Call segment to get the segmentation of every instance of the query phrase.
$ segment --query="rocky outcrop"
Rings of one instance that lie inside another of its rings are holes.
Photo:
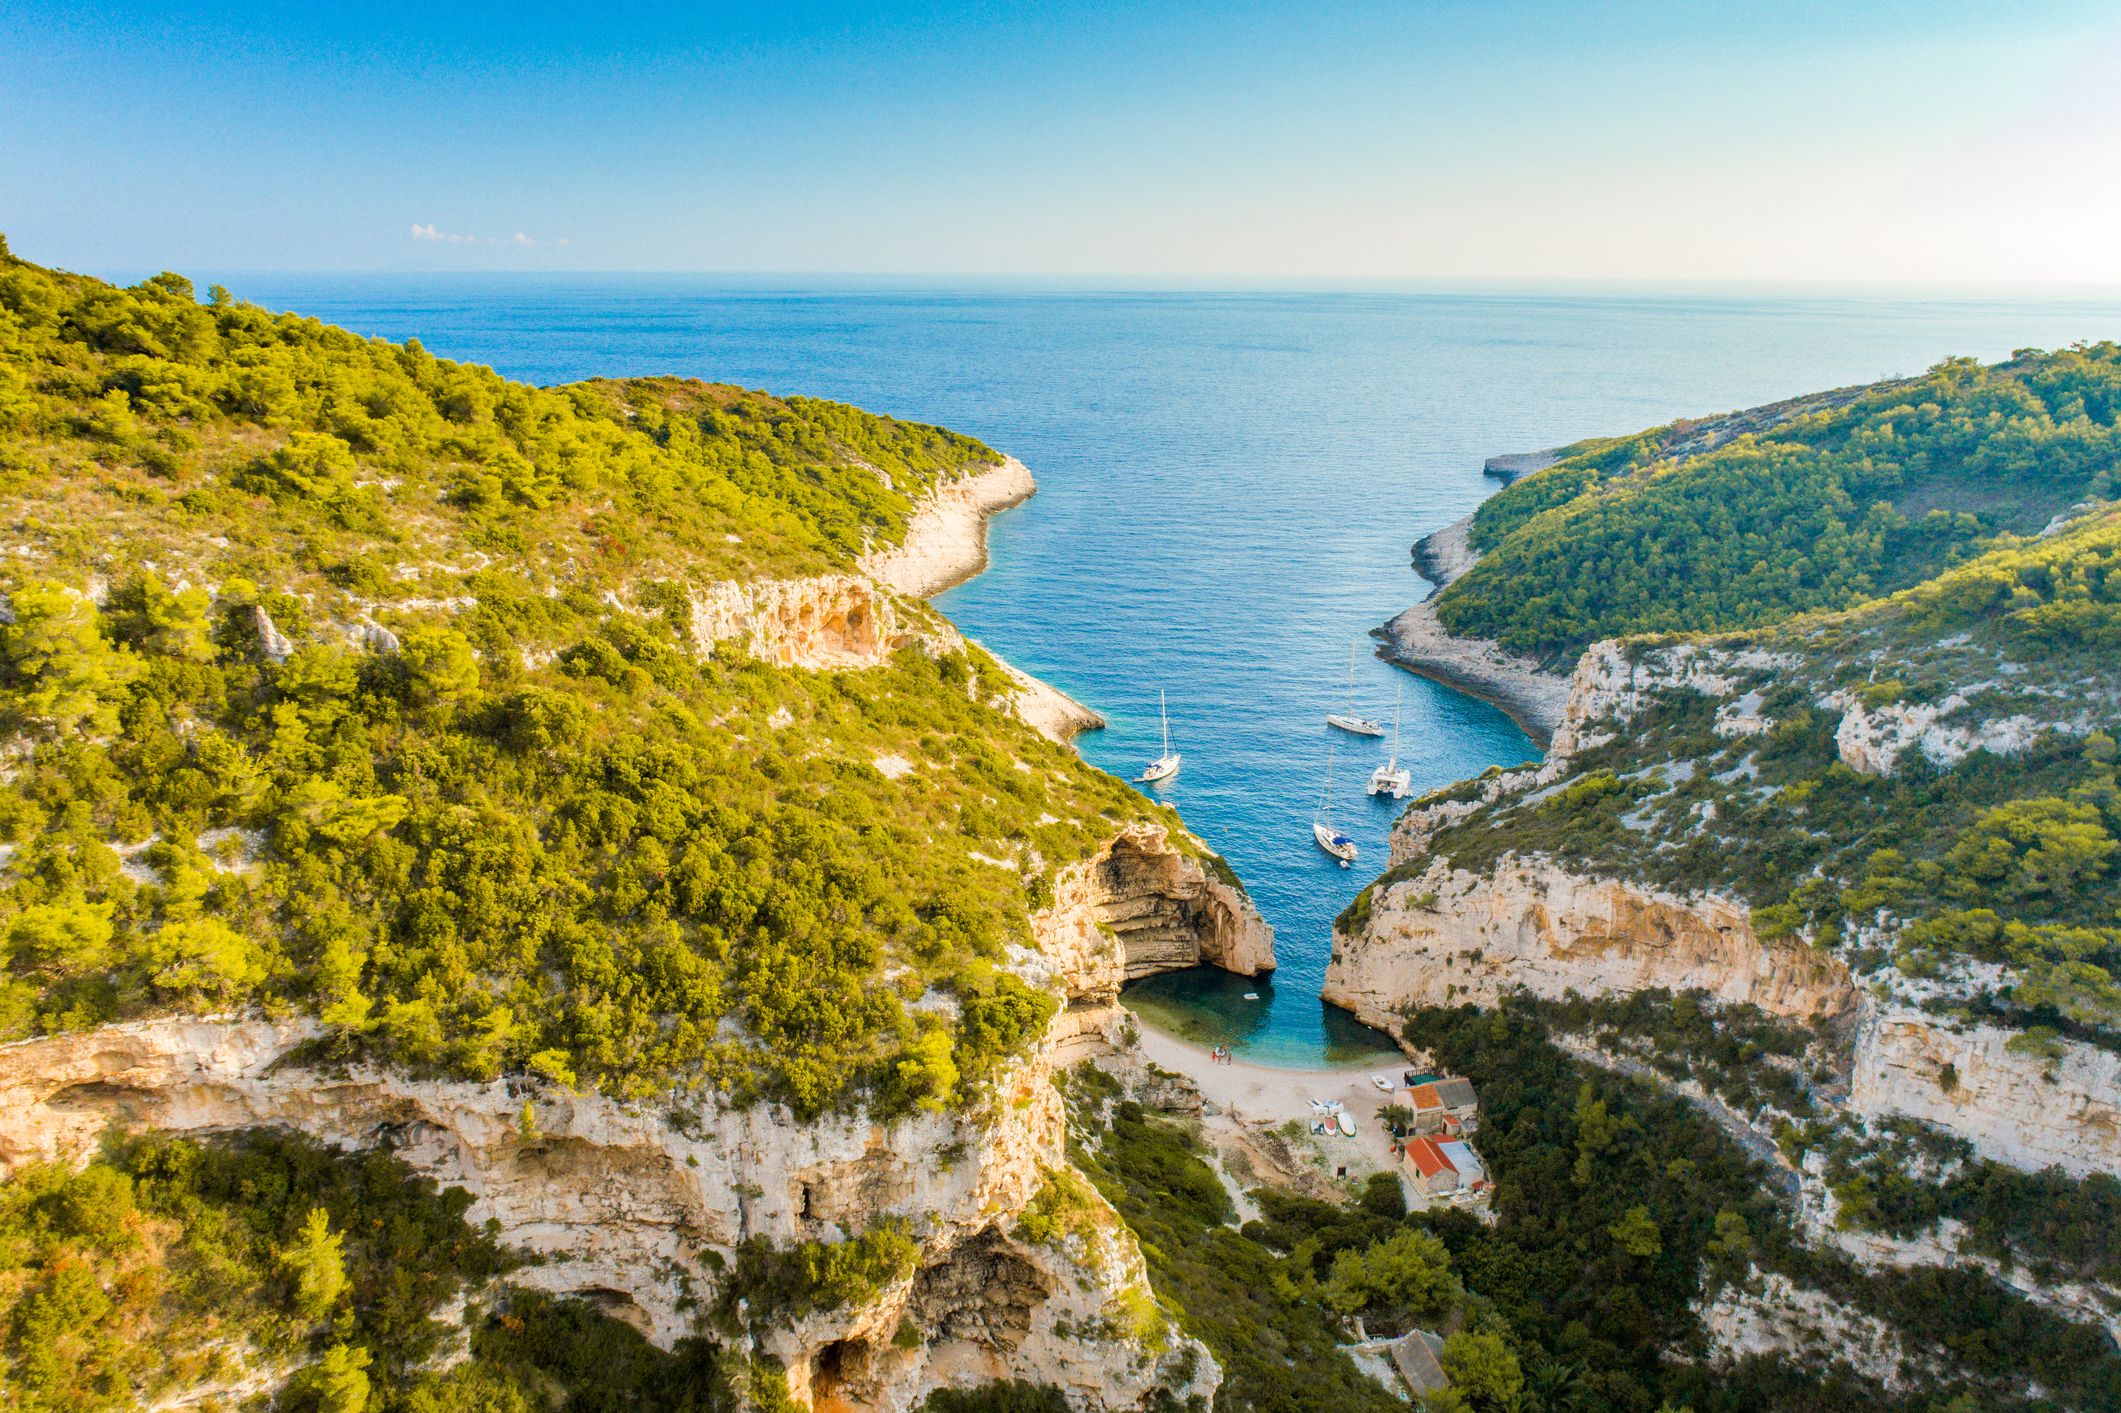
[[[1016,690],[1011,709],[1028,724],[1055,741],[1066,743],[1086,731],[1102,729],[1106,724],[1105,717],[1043,680],[1018,668],[996,655],[995,660],[1009,676]]]
[[[2070,729],[2070,723],[2037,720],[2023,713],[1992,720],[1971,715],[1960,721],[1947,720],[1968,705],[1966,697],[1955,692],[1936,704],[1893,702],[1872,709],[1852,692],[1836,692],[1822,703],[1843,713],[1836,731],[1837,755],[1853,770],[1868,774],[1890,774],[1907,751],[1916,750],[1937,768],[1948,768],[1979,749],[2003,756],[2024,752],[2047,730]]]
[[[1023,463],[1012,457],[985,471],[939,483],[916,507],[900,544],[865,555],[861,567],[864,573],[895,592],[914,598],[927,598],[980,573],[987,563],[986,522],[993,514],[1026,501],[1036,490],[1034,479]]]
[[[1556,464],[1566,453],[1566,449],[1549,449],[1523,453],[1503,454],[1490,457],[1483,463],[1483,475],[1506,486],[1521,478]]]
[[[1725,1364],[1757,1356],[1792,1357],[1814,1367],[1839,1362],[1895,1392],[1907,1387],[1906,1369],[1934,1375],[1933,1360],[1915,1357],[1886,1322],[1839,1304],[1823,1292],[1799,1285],[1781,1273],[1753,1271],[1746,1282],[1726,1282],[1699,1312],[1711,1362]]]
[[[541,1258],[509,1276],[516,1283],[591,1298],[665,1345],[696,1331],[740,1242],[838,1241],[888,1218],[906,1223],[921,1248],[915,1271],[862,1306],[782,1320],[754,1311],[758,1347],[782,1360],[797,1398],[818,1406],[906,1410],[937,1386],[1017,1377],[1060,1384],[1081,1409],[1141,1408],[1163,1390],[1211,1399],[1220,1373],[1202,1348],[1166,1329],[1147,1339],[1141,1318],[1156,1309],[1137,1246],[1116,1215],[1097,1201],[1075,1239],[1040,1246],[1017,1235],[1016,1216],[1066,1160],[1063,1110],[1050,1076],[1093,1031],[1100,1049],[1118,1043],[1123,1014],[1110,1004],[1125,976],[1204,961],[1256,972],[1272,967],[1271,933],[1244,897],[1154,828],[1136,827],[1063,876],[1053,903],[1032,919],[1040,950],[1022,963],[1070,999],[1037,1050],[1000,1080],[976,1113],[927,1113],[881,1125],[857,1113],[796,1122],[769,1104],[739,1109],[682,1094],[639,1105],[519,1077],[487,1083],[417,1079],[375,1066],[317,1069],[300,1058],[322,1027],[310,1020],[164,1018],[0,1046],[0,1179],[26,1161],[86,1156],[111,1124],[193,1132],[284,1126],[346,1149],[387,1146],[420,1172],[472,1194],[471,1222],[495,1221],[505,1243]]]
[[[932,629],[907,623],[896,604],[867,577],[842,574],[795,579],[718,582],[694,593],[691,600],[691,634],[696,649],[704,654],[725,640],[737,640],[750,655],[775,665],[820,669],[845,669],[879,665],[904,646],[938,637]],[[953,634],[944,646],[955,646]]]
[[[1273,932],[1241,890],[1218,876],[1197,857],[1177,850],[1161,827],[1142,825],[1127,829],[1092,859],[1064,870],[1056,886],[1054,903],[1033,920],[1041,952],[1062,978],[1071,997],[1113,999],[1125,982],[1161,972],[1208,964],[1242,975],[1261,975],[1275,968]]]
[[[1620,882],[1579,877],[1548,860],[1509,856],[1486,875],[1464,872],[1439,859],[1416,877],[1374,885],[1367,924],[1353,935],[1336,932],[1324,998],[1389,1031],[1404,1008],[1468,1003],[1491,1006],[1518,988],[1544,998],[1627,993],[1645,989],[1704,990],[1723,1002],[1752,1004],[1774,1014],[1808,1019],[1848,1014],[1858,1002],[1844,965],[1796,939],[1767,940],[1756,936],[1744,904],[1712,897],[1681,897]]]
[[[1478,564],[1479,555],[1469,541],[1474,517],[1468,515],[1417,540],[1412,548],[1413,563],[1417,573],[1434,585],[1430,598]]]
[[[1979,1024],[1953,1025],[1919,1010],[1881,1007],[1866,1020],[1857,1042],[1849,1106],[1866,1117],[1896,1114],[1924,1120],[1968,1140],[1983,1157],[2027,1170],[2056,1165],[2075,1176],[2121,1172],[2121,1055],[2087,1045],[2058,1041],[2053,1056],[2009,1048],[2015,1032]]]
[[[256,638],[258,656],[265,662],[276,664],[284,662],[293,653],[295,645],[278,627],[263,605],[252,605],[252,623]]]
[[[1373,634],[1383,642],[1382,656],[1391,662],[1488,702],[1507,713],[1536,741],[1544,744],[1558,727],[1568,696],[1568,679],[1543,670],[1536,661],[1508,652],[1492,640],[1455,637],[1444,630],[1432,603],[1424,601],[1403,612]]]

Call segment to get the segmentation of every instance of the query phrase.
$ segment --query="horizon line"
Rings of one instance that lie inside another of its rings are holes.
[[[629,279],[721,280],[749,284],[777,281],[814,286],[829,282],[904,285],[920,284],[1045,285],[1093,289],[1102,285],[1149,292],[1308,292],[1524,291],[1841,293],[2024,294],[2121,299],[2121,282],[2023,279],[1918,280],[1856,277],[1553,275],[1331,275],[1288,273],[1180,273],[1176,272],[679,268],[638,269],[585,267],[487,268],[388,265],[355,267],[295,266],[226,267],[204,277],[216,283],[251,278],[377,278],[410,277],[618,280]],[[109,266],[71,271],[114,282],[145,280],[172,267]]]

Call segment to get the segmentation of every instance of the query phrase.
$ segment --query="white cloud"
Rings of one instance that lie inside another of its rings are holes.
[[[411,238],[421,241],[450,244],[468,244],[477,242],[476,236],[441,231],[432,223],[414,223],[411,227]]]
[[[519,230],[508,238],[484,237],[471,234],[445,231],[432,223],[413,223],[411,227],[411,239],[424,242],[457,245],[507,245],[521,248],[548,247],[563,247],[571,244],[568,238],[548,239],[535,238]]]

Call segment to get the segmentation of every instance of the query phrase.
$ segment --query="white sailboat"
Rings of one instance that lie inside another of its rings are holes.
[[[1350,641],[1346,707],[1342,712],[1327,714],[1326,721],[1331,726],[1358,735],[1381,737],[1385,732],[1379,723],[1355,713],[1353,697],[1355,654],[1355,643]]]
[[[1403,695],[1403,685],[1395,698],[1395,711],[1390,758],[1373,771],[1367,786],[1368,793],[1373,796],[1388,795],[1395,799],[1404,798],[1411,790],[1411,773],[1397,762]]]
[[[1160,689],[1159,696],[1162,731],[1162,752],[1159,757],[1147,764],[1137,779],[1137,783],[1155,783],[1169,779],[1178,774],[1181,764],[1181,755],[1171,749],[1168,724],[1168,716],[1164,692]]]
[[[1333,750],[1330,746],[1325,780],[1318,809],[1314,816],[1313,831],[1314,839],[1321,849],[1339,861],[1341,867],[1346,868],[1358,857],[1358,848],[1355,842],[1332,825],[1330,817],[1330,796],[1332,780]]]

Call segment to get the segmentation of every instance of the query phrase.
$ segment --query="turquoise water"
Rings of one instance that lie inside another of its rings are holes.
[[[547,383],[598,375],[677,373],[836,398],[969,432],[1021,457],[1039,475],[1041,494],[992,525],[993,567],[940,602],[969,633],[1108,715],[1112,726],[1079,742],[1092,762],[1130,777],[1156,750],[1156,691],[1166,688],[1184,772],[1161,792],[1230,861],[1276,930],[1281,969],[1268,987],[1197,973],[1162,979],[1139,999],[1150,1016],[1277,1064],[1360,1058],[1365,1040],[1318,1003],[1333,917],[1382,864],[1393,805],[1360,794],[1383,747],[1328,732],[1322,715],[1339,704],[1350,644],[1427,591],[1407,561],[1411,540],[1464,514],[1493,488],[1479,473],[1483,458],[1923,368],[1950,353],[1986,357],[2121,333],[2121,301],[1509,291],[1281,293],[993,288],[795,288],[695,279],[224,276],[239,294]],[[1395,691],[1404,691],[1403,757],[1418,792],[1536,752],[1501,712],[1375,661],[1366,642],[1356,658],[1359,708],[1389,722]],[[1364,853],[1355,869],[1337,868],[1309,837],[1330,743],[1339,743],[1334,818]]]

